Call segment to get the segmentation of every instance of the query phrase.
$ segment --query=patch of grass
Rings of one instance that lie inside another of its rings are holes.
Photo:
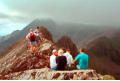
[[[105,80],[115,80],[115,78],[113,76],[109,75],[104,75],[103,78]]]

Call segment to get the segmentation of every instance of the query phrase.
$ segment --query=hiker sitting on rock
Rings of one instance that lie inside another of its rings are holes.
[[[68,48],[64,54],[65,57],[66,55],[67,61],[67,68],[65,69],[70,70],[71,64],[73,62],[73,58],[71,54],[71,50],[69,49]]]
[[[88,67],[88,60],[89,56],[85,53],[83,52],[85,52],[83,48],[80,48],[80,52],[75,58],[74,62],[78,61],[77,69],[87,69]]]
[[[30,31],[27,35],[26,38],[29,39],[30,43],[31,50],[32,54],[38,53],[38,49],[36,39],[36,35],[37,34],[33,33],[33,29],[30,29]],[[34,49],[35,46],[35,52],[34,52],[33,48]]]
[[[57,65],[56,62],[56,56],[58,55],[58,51],[55,49],[51,52],[53,53],[50,57],[50,68],[54,70],[56,70]]]
[[[56,61],[57,65],[56,70],[65,70],[65,68],[67,64],[67,59],[64,55],[63,57],[64,51],[65,50],[61,49],[58,51],[58,56],[56,57]]]

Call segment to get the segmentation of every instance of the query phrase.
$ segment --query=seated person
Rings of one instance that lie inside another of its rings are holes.
[[[78,61],[77,69],[87,69],[88,67],[88,60],[89,56],[85,53],[84,54],[84,49],[82,48],[80,48],[80,52],[75,58],[74,62]]]
[[[64,57],[65,55],[67,59],[67,70],[70,70],[71,65],[73,61],[73,58],[71,54],[71,50],[69,48],[68,50],[67,48],[66,53],[64,53]]]
[[[56,70],[65,70],[65,68],[67,64],[67,59],[64,55],[63,57],[64,52],[61,48],[58,52],[58,56],[56,57],[56,61],[57,65]]]
[[[56,70],[56,65],[57,67],[56,61],[56,57],[58,54],[57,50],[54,49],[52,52],[53,53],[50,57],[50,67],[51,69]]]

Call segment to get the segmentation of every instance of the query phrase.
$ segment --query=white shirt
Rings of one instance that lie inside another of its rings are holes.
[[[39,31],[40,30],[36,29],[35,28],[34,33],[39,33]]]
[[[64,52],[64,56],[66,56],[67,60],[67,64],[71,64],[73,62],[73,58],[71,54],[68,53],[70,52],[66,52],[65,54]]]
[[[51,55],[50,58],[50,66],[51,68],[55,68],[57,66],[56,61],[56,56],[55,55]]]
[[[36,36],[39,36],[39,30],[35,29],[34,34],[35,32]]]

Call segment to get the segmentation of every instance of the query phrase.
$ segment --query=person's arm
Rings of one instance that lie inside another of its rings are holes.
[[[26,36],[26,40],[28,40],[28,33]]]
[[[56,57],[56,64],[58,64],[58,57]]]
[[[72,55],[69,56],[70,61],[70,65],[71,64],[75,63],[72,61],[74,61]]]
[[[50,55],[50,67],[52,67],[52,57]]]
[[[76,60],[74,60],[74,63],[78,61]]]
[[[67,66],[67,58],[65,56],[65,62]]]
[[[70,59],[71,57],[71,62],[73,62],[73,58],[71,54]]]
[[[78,54],[75,58],[74,63],[78,61],[79,60],[79,56]]]
[[[30,33],[28,33],[26,37],[29,41],[30,35]]]
[[[68,68],[67,67],[67,60],[66,56],[64,56],[65,58],[65,62],[64,60],[65,64],[64,69]]]

